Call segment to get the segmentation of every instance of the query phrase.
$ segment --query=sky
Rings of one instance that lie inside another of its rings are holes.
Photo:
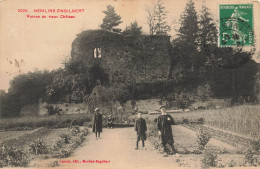
[[[150,32],[146,23],[146,8],[150,8],[156,0],[2,0],[0,4],[0,89],[8,90],[9,83],[12,78],[22,73],[26,73],[30,71],[39,70],[53,70],[62,67],[65,60],[69,58],[71,49],[71,44],[76,37],[76,35],[85,30],[92,29],[98,29],[105,15],[102,11],[106,9],[106,6],[110,4],[115,7],[116,13],[120,15],[123,22],[120,26],[122,30],[132,22],[136,21],[142,28],[145,33]],[[172,28],[170,35],[174,37],[179,26],[178,22],[181,14],[186,6],[187,0],[163,0],[168,14],[167,22]],[[260,16],[260,4],[253,0],[205,0],[205,3],[213,14],[215,19],[218,20],[218,8],[219,4],[243,3],[241,4],[254,3],[254,18],[259,18],[254,20],[254,30],[260,30],[259,20]],[[35,13],[33,9],[40,9],[44,10],[53,9],[57,10],[60,9],[84,9],[84,12],[69,14],[75,16],[75,18],[48,18],[51,15],[61,15],[61,13]],[[202,0],[194,0],[196,9],[199,13],[203,4]],[[38,15],[40,16],[45,15],[47,18],[28,18],[27,15],[35,16]],[[260,49],[258,41],[256,41],[257,51]],[[20,9],[26,9],[28,12],[20,12]],[[260,36],[259,31],[255,33],[257,38]],[[255,58],[256,62],[260,62],[260,58]]]

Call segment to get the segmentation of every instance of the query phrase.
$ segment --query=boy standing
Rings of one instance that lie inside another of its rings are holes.
[[[135,147],[136,151],[138,148],[138,144],[141,139],[142,141],[142,146],[145,150],[145,145],[144,141],[146,140],[146,135],[147,127],[145,119],[144,119],[140,116],[142,115],[140,111],[137,115],[138,118],[135,123],[135,130],[137,133],[136,149]]]

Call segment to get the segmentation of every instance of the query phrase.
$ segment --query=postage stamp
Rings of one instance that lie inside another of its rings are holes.
[[[219,8],[219,16],[220,28],[219,41],[219,45],[220,47],[235,46],[243,45],[244,46],[250,46],[254,45],[253,24],[253,4],[226,4],[224,5],[220,5]]]

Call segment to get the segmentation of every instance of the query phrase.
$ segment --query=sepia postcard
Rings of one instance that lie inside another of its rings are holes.
[[[254,169],[260,167],[260,0],[255,0],[0,0],[0,168],[39,169],[57,168],[64,169],[143,169],[214,168]]]

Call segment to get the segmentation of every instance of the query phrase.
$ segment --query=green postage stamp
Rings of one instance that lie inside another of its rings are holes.
[[[227,4],[223,5],[219,5],[219,18],[220,23],[219,46],[223,47],[228,46],[238,46],[240,45],[251,46],[254,44],[253,23],[253,4]]]

